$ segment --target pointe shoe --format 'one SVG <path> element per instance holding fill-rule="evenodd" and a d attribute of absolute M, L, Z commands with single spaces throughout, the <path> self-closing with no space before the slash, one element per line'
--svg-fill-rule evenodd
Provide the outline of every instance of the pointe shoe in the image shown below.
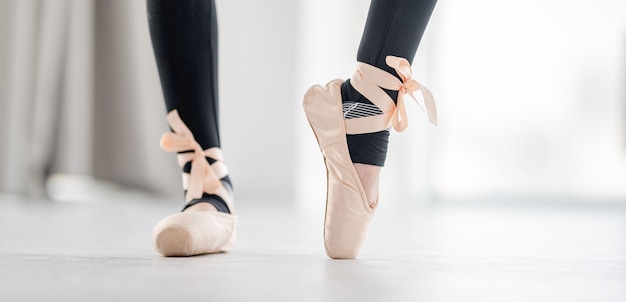
<path fill-rule="evenodd" d="M 382 115 L 351 119 L 343 119 L 341 90 L 342 80 L 333 80 L 323 87 L 318 85 L 313 86 L 305 93 L 303 105 L 306 116 L 314 133 L 323 156 L 327 172 L 327 191 L 324 230 L 324 242 L 327 255 L 335 259 L 349 259 L 356 258 L 366 238 L 372 218 L 378 205 L 378 200 L 370 205 L 357 173 L 351 160 L 347 144 L 346 134 L 370 133 L 384 130 L 392 126 L 397 131 L 402 131 L 408 126 L 403 95 L 420 89 L 424 97 L 424 106 L 430 121 L 436 125 L 436 110 L 432 94 L 424 87 L 412 79 L 410 65 L 406 59 L 388 56 L 386 61 L 402 78 L 402 82 L 395 76 L 373 66 L 361 62 L 357 63 L 357 70 L 350 82 L 353 87 L 382 111 Z M 399 91 L 397 105 L 381 88 Z"/>
<path fill-rule="evenodd" d="M 164 256 L 189 256 L 212 253 L 226 252 L 231 250 L 236 240 L 235 234 L 236 216 L 225 213 L 209 211 L 203 211 L 201 212 L 183 212 L 169 216 L 161 220 L 153 229 L 152 236 L 155 250 Z"/>
<path fill-rule="evenodd" d="M 183 212 L 166 217 L 157 223 L 152 232 L 152 240 L 156 251 L 165 256 L 190 256 L 209 253 L 226 252 L 231 250 L 236 240 L 236 229 L 237 219 L 232 201 L 232 191 L 220 181 L 228 172 L 220 149 L 215 147 L 204 151 L 195 140 L 191 132 L 179 117 L 177 110 L 173 110 L 167 116 L 167 120 L 174 133 L 169 132 L 164 134 L 161 139 L 162 148 L 170 152 L 178 152 L 178 164 L 182 166 L 191 161 L 191 173 L 183 173 L 183 188 L 187 191 L 185 196 L 187 202 L 197 199 L 202 199 L 204 193 L 219 196 L 226 204 L 230 213 L 211 211 Z M 205 157 L 213 159 L 213 163 L 209 164 Z"/>

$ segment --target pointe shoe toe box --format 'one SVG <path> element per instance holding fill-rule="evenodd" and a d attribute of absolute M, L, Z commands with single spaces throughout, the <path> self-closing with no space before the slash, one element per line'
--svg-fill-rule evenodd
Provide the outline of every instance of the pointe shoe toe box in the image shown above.
<path fill-rule="evenodd" d="M 152 239 L 156 251 L 165 256 L 188 256 L 201 254 L 222 252 L 229 251 L 234 243 L 235 239 L 235 234 L 236 216 L 218 212 L 207 212 L 185 212 L 172 215 L 161 220 L 154 228 L 152 234 Z"/>

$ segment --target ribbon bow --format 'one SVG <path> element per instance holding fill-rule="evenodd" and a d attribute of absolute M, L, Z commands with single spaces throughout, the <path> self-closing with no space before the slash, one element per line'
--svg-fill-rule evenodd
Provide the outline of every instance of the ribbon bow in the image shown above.
<path fill-rule="evenodd" d="M 193 151 L 178 154 L 178 164 L 182 166 L 191 160 L 191 170 L 186 188 L 187 190 L 185 197 L 187 201 L 202 198 L 203 192 L 210 194 L 215 194 L 222 184 L 218 179 L 226 175 L 225 167 L 220 169 L 209 164 L 205 157 L 209 157 L 217 160 L 216 164 L 223 159 L 219 148 L 210 148 L 203 151 L 200 145 L 195 139 L 190 129 L 183 123 L 176 109 L 167 114 L 166 120 L 174 132 L 170 132 L 164 133 L 161 137 L 160 144 L 163 149 L 169 152 L 174 152 Z"/>
<path fill-rule="evenodd" d="M 436 107 L 432 93 L 425 87 L 421 85 L 416 81 L 411 79 L 412 73 L 410 63 L 404 58 L 392 56 L 386 56 L 386 64 L 394 69 L 401 78 L 402 82 L 398 88 L 398 97 L 395 111 L 392 118 L 392 123 L 393 127 L 396 131 L 400 132 L 406 129 L 408 124 L 406 109 L 404 99 L 405 94 L 409 95 L 427 115 L 429 120 L 433 125 L 437 126 L 437 118 Z M 421 104 L 413 94 L 413 91 L 421 90 L 423 97 L 424 105 Z"/>

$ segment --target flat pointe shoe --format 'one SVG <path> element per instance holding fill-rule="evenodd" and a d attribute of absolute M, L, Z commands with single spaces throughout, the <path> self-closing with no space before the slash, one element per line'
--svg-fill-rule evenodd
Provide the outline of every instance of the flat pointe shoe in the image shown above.
<path fill-rule="evenodd" d="M 378 204 L 378 200 L 370 206 L 358 175 L 351 160 L 347 144 L 346 134 L 370 133 L 385 130 L 392 126 L 397 131 L 402 131 L 408 126 L 404 104 L 403 95 L 420 89 L 424 97 L 424 106 L 431 122 L 436 125 L 436 110 L 431 92 L 411 79 L 410 65 L 406 59 L 389 56 L 386 59 L 388 65 L 394 68 L 403 79 L 402 81 L 385 71 L 361 62 L 357 63 L 357 70 L 351 81 L 353 87 L 382 111 L 382 115 L 351 119 L 343 119 L 341 90 L 342 80 L 333 80 L 323 87 L 318 85 L 313 86 L 305 93 L 303 105 L 306 116 L 314 133 L 323 156 L 327 172 L 327 192 L 324 231 L 324 242 L 327 255 L 335 259 L 349 259 L 356 258 L 366 238 L 372 218 Z M 381 88 L 399 91 L 397 105 Z"/>
<path fill-rule="evenodd" d="M 182 166 L 191 161 L 191 173 L 183 173 L 183 188 L 187 191 L 185 196 L 187 202 L 202 198 L 205 193 L 219 197 L 226 203 L 230 213 L 226 213 L 214 211 L 189 211 L 176 214 L 166 217 L 157 223 L 152 232 L 152 240 L 156 251 L 164 256 L 189 256 L 230 251 L 235 243 L 237 218 L 231 198 L 233 192 L 220 181 L 228 172 L 220 149 L 215 147 L 203 150 L 195 140 L 191 132 L 179 117 L 177 110 L 173 110 L 167 116 L 167 120 L 174 133 L 169 132 L 164 134 L 161 139 L 161 147 L 167 151 L 178 153 L 178 164 Z M 211 165 L 206 158 L 213 159 Z"/>
<path fill-rule="evenodd" d="M 164 256 L 189 256 L 230 251 L 235 243 L 235 233 L 236 217 L 231 214 L 209 211 L 204 211 L 200 212 L 183 212 L 166 217 L 159 222 L 154 228 L 152 234 L 153 243 L 156 251 Z"/>

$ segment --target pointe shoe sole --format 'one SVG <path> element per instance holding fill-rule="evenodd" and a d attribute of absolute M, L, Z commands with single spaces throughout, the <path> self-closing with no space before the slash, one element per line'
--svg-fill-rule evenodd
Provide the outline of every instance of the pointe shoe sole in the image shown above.
<path fill-rule="evenodd" d="M 236 220 L 236 216 L 224 213 L 206 211 L 208 212 L 185 212 L 172 215 L 164 218 L 154 227 L 152 234 L 152 240 L 156 251 L 166 257 L 187 256 L 224 252 L 230 251 L 234 244 L 236 237 L 235 232 Z"/>
<path fill-rule="evenodd" d="M 323 156 L 327 173 L 327 193 L 324 226 L 324 240 L 326 252 L 329 257 L 335 259 L 351 259 L 356 258 L 365 240 L 375 208 L 370 207 L 360 180 L 351 160 L 347 144 L 345 126 L 342 109 L 341 90 L 342 80 L 333 80 L 323 87 L 318 85 L 312 87 L 305 93 L 303 107 L 309 123 L 314 133 Z"/>

